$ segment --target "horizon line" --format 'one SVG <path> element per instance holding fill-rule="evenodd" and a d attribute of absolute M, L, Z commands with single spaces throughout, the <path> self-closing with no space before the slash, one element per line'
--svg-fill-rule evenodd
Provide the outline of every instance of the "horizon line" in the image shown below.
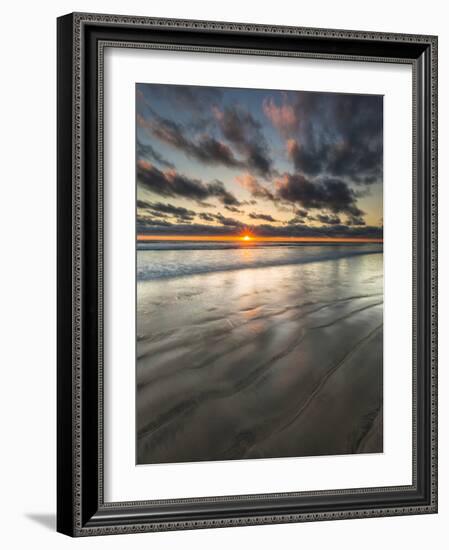
<path fill-rule="evenodd" d="M 137 240 L 142 242 L 151 240 L 170 241 L 216 241 L 263 242 L 283 242 L 287 241 L 296 242 L 330 242 L 363 243 L 376 243 L 383 244 L 383 238 L 355 237 L 318 237 L 274 236 L 270 237 L 266 236 L 257 236 L 251 235 L 245 240 L 245 235 L 229 236 L 197 235 L 137 235 Z"/>

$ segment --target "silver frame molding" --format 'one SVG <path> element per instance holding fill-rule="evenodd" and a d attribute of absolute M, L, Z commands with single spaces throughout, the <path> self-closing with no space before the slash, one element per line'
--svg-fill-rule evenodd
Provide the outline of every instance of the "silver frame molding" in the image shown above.
<path fill-rule="evenodd" d="M 81 536 L 356 518 L 388 516 L 437 512 L 437 36 L 428 36 L 275 26 L 76 13 L 58 18 L 58 526 L 58 531 L 73 536 Z M 197 51 L 230 55 L 241 54 L 411 64 L 413 73 L 413 371 L 413 484 L 405 486 L 189 499 L 104 503 L 103 491 L 103 133 L 104 51 L 105 47 L 163 49 L 175 51 Z"/>

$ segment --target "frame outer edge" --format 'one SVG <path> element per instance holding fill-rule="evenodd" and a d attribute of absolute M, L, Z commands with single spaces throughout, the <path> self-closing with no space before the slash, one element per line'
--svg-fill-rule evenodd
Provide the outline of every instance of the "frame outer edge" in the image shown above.
<path fill-rule="evenodd" d="M 70 14 L 80 23 L 90 23 L 95 24 L 100 23 L 114 25 L 139 25 L 151 27 L 198 30 L 211 30 L 227 32 L 248 32 L 266 35 L 301 35 L 305 36 L 338 39 L 380 40 L 410 43 L 430 44 L 433 40 L 437 39 L 437 35 L 428 35 L 356 30 L 335 29 L 278 25 L 259 24 L 243 22 L 217 21 L 186 19 L 163 18 L 133 15 L 108 14 L 84 12 L 74 12 Z"/>
<path fill-rule="evenodd" d="M 75 445 L 74 428 L 74 421 L 72 343 L 73 325 L 72 321 L 73 303 L 73 291 L 72 286 L 74 267 L 72 254 L 73 244 L 73 226 L 72 221 L 73 199 L 72 193 L 73 171 L 73 136 L 67 129 L 73 127 L 72 109 L 73 105 L 73 68 L 72 59 L 73 39 L 72 16 L 68 15 L 57 19 L 57 136 L 57 203 L 58 207 L 57 218 L 57 313 L 58 317 L 57 328 L 57 531 L 72 536 L 74 532 L 73 515 L 74 502 L 73 481 L 75 473 L 73 458 L 73 449 Z"/>
<path fill-rule="evenodd" d="M 431 157 L 430 161 L 431 179 L 431 202 L 430 209 L 431 231 L 431 359 L 431 480 L 431 501 L 430 505 L 432 513 L 438 513 L 438 37 L 434 35 L 431 39 L 431 66 L 430 70 L 431 104 L 430 122 L 431 126 Z"/>
<path fill-rule="evenodd" d="M 58 19 L 58 29 L 60 33 L 70 19 L 71 26 L 70 41 L 73 70 L 70 74 L 73 93 L 70 104 L 72 128 L 70 175 L 72 183 L 70 218 L 70 243 L 73 253 L 71 264 L 72 281 L 70 311 L 72 321 L 70 377 L 61 350 L 61 344 L 67 343 L 67 333 L 62 338 L 59 326 L 68 315 L 66 300 L 67 288 L 64 284 L 61 253 L 63 244 L 67 245 L 68 222 L 63 220 L 60 212 L 58 218 L 58 231 L 63 233 L 58 238 L 58 483 L 69 478 L 71 482 L 70 500 L 66 494 L 63 499 L 58 486 L 58 531 L 74 536 L 87 536 L 152 531 L 207 528 L 369 517 L 377 517 L 437 512 L 436 481 L 436 348 L 437 344 L 436 325 L 436 293 L 437 289 L 436 268 L 437 253 L 436 236 L 436 201 L 437 91 L 437 38 L 433 36 L 413 35 L 289 27 L 165 19 L 97 14 L 74 13 Z M 95 527 L 81 524 L 81 419 L 81 270 L 82 262 L 81 239 L 81 61 L 81 38 L 83 25 L 88 23 L 116 25 L 141 25 L 149 27 L 180 27 L 185 29 L 236 32 L 254 32 L 268 34 L 300 34 L 311 37 L 392 41 L 427 45 L 431 47 L 431 68 L 432 104 L 431 125 L 432 131 L 431 180 L 432 198 L 429 213 L 429 222 L 432 227 L 431 266 L 431 291 L 432 337 L 430 354 L 432 375 L 431 416 L 432 421 L 431 482 L 435 490 L 431 490 L 431 502 L 427 505 L 377 509 L 313 513 L 305 513 L 211 520 L 195 520 Z M 63 463 L 68 464 L 68 435 L 61 444 L 62 425 L 67 426 L 67 404 L 62 405 L 63 399 L 70 404 L 70 474 L 61 474 Z M 58 201 L 67 198 L 66 182 L 68 171 L 58 159 Z M 58 143 L 67 144 L 67 127 L 64 133 L 59 117 L 63 111 L 67 117 L 67 104 L 63 102 L 58 108 Z M 71 68 L 64 71 L 60 64 L 64 60 L 67 65 L 68 57 L 58 53 L 58 85 L 67 84 L 67 73 Z M 61 380 L 63 376 L 71 381 L 70 395 Z M 62 38 L 58 34 L 58 48 L 68 41 L 67 36 Z M 66 509 L 70 505 L 70 520 Z M 66 299 L 62 305 L 60 297 Z M 58 148 L 58 158 L 62 154 Z"/>

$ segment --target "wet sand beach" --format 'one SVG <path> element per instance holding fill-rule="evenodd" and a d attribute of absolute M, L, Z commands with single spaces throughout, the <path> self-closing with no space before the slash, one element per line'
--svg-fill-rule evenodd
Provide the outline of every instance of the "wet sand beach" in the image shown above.
<path fill-rule="evenodd" d="M 382 452 L 383 255 L 380 248 L 323 247 L 276 250 L 201 251 L 187 250 L 138 250 L 136 399 L 137 441 L 137 463 L 156 463 Z M 157 271 L 157 263 L 175 266 L 170 273 Z M 211 260 L 204 264 L 194 259 L 209 255 Z M 218 258 L 231 257 L 226 265 Z"/>

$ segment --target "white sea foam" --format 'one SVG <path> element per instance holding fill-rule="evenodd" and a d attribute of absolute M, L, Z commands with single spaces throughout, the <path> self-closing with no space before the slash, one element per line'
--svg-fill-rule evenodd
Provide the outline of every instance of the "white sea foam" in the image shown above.
<path fill-rule="evenodd" d="M 288 265 L 303 264 L 314 262 L 331 261 L 360 255 L 382 253 L 383 249 L 382 244 L 331 244 L 254 243 L 250 244 L 188 242 L 184 243 L 168 242 L 140 243 L 137 253 L 137 279 L 141 281 L 175 277 L 205 273 Z"/>

